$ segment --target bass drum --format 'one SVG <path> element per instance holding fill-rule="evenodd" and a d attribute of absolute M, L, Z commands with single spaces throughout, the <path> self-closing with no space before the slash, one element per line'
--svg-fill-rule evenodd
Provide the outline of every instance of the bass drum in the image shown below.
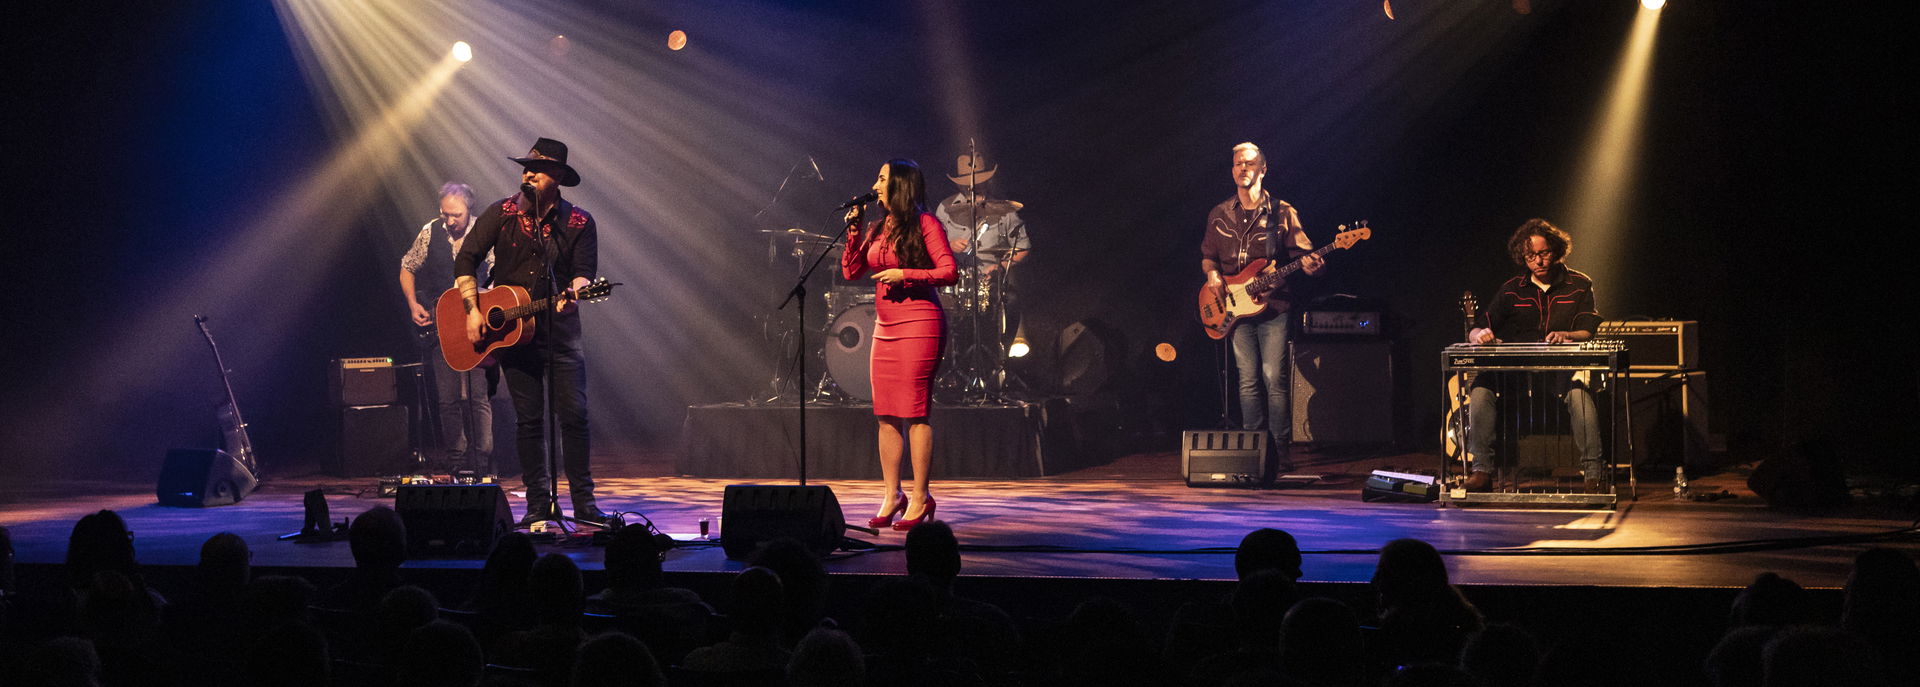
<path fill-rule="evenodd" d="M 876 307 L 869 303 L 853 306 L 836 316 L 828 329 L 824 354 L 828 370 L 840 390 L 849 396 L 864 401 L 872 401 L 871 369 L 872 337 L 877 319 Z"/>

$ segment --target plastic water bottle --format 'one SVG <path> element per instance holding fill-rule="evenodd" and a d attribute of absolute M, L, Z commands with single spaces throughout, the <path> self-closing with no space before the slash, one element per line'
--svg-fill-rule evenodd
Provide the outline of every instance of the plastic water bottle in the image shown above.
<path fill-rule="evenodd" d="M 1689 486 L 1684 466 L 1677 466 L 1675 474 L 1673 490 L 1676 498 L 1685 498 L 1689 496 L 1690 492 Z"/>

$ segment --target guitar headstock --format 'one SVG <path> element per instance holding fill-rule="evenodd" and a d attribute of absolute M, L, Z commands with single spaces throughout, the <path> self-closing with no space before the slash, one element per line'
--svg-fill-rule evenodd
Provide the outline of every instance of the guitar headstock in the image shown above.
<path fill-rule="evenodd" d="M 621 283 L 609 281 L 606 277 L 600 277 L 589 284 L 576 290 L 575 300 L 597 302 L 604 300 L 611 295 L 613 287 L 621 285 Z"/>
<path fill-rule="evenodd" d="M 1477 299 L 1471 290 L 1464 291 L 1458 302 L 1464 317 L 1470 320 L 1476 316 L 1477 312 Z"/>
<path fill-rule="evenodd" d="M 1349 225 L 1340 225 L 1337 229 L 1337 233 L 1331 242 L 1339 249 L 1347 249 L 1359 241 L 1369 239 L 1371 235 L 1371 230 L 1366 220 L 1358 220 L 1349 229 Z"/>

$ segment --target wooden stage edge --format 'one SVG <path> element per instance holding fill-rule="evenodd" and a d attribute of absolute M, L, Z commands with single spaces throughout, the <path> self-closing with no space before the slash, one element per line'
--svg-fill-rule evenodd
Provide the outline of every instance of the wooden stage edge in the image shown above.
<path fill-rule="evenodd" d="M 1433 456 L 1406 454 L 1356 457 L 1306 454 L 1298 472 L 1324 474 L 1323 483 L 1299 488 L 1255 490 L 1187 488 L 1178 477 L 1179 455 L 1150 452 L 1062 475 L 1018 480 L 935 480 L 939 518 L 953 525 L 964 547 L 964 574 L 984 578 L 1219 581 L 1233 579 L 1232 549 L 1248 530 L 1273 526 L 1293 533 L 1305 553 L 1303 583 L 1361 583 L 1370 578 L 1379 546 L 1396 538 L 1420 538 L 1447 552 L 1454 582 L 1465 585 L 1716 588 L 1745 586 L 1759 572 L 1775 571 L 1808 587 L 1843 586 L 1854 556 L 1871 546 L 1889 546 L 1920 555 L 1911 513 L 1878 512 L 1869 504 L 1834 513 L 1800 514 L 1771 510 L 1744 486 L 1744 476 L 1735 470 L 1694 480 L 1694 489 L 1735 495 L 1713 503 L 1678 500 L 1661 480 L 1642 481 L 1638 499 L 1611 511 L 1439 507 L 1433 504 L 1367 503 L 1359 499 L 1360 482 L 1372 469 L 1431 469 Z M 294 544 L 275 538 L 302 526 L 302 492 L 322 487 L 335 520 L 393 500 L 373 497 L 374 479 L 271 476 L 264 486 L 240 504 L 202 510 L 157 506 L 151 485 L 104 482 L 16 483 L 0 487 L 0 523 L 11 529 L 18 560 L 25 565 L 58 564 L 73 522 L 87 512 L 109 507 L 121 513 L 134 531 L 141 563 L 150 566 L 192 566 L 201 543 L 214 532 L 233 531 L 248 540 L 257 568 L 327 569 L 352 565 L 347 543 Z M 733 483 L 792 484 L 792 478 L 712 479 L 674 475 L 675 455 L 596 455 L 600 503 L 605 510 L 642 513 L 675 537 L 691 537 L 704 517 L 720 529 L 722 489 Z M 905 571 L 902 534 L 885 530 L 877 537 L 855 532 L 851 536 L 880 545 L 877 550 L 831 557 L 826 567 L 835 574 L 899 574 Z M 665 564 L 669 573 L 729 573 L 743 568 L 709 543 L 676 549 Z M 850 523 L 864 523 L 881 498 L 877 480 L 811 480 L 832 487 Z M 589 572 L 601 569 L 601 549 L 561 542 L 542 546 L 572 556 Z M 416 559 L 407 566 L 419 569 L 478 568 L 477 557 Z M 1791 540 L 1830 538 L 1816 545 L 1715 549 L 1724 543 Z M 1645 553 L 1644 546 L 1693 548 Z M 510 497 L 517 514 L 525 501 Z"/>

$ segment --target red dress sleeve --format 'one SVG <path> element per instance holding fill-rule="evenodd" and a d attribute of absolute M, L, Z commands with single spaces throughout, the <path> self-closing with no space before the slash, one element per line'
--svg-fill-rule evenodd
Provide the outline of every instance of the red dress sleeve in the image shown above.
<path fill-rule="evenodd" d="M 920 217 L 920 228 L 927 251 L 934 265 L 932 269 L 904 269 L 904 279 L 909 284 L 924 284 L 937 287 L 955 284 L 958 276 L 957 265 L 952 253 L 943 224 L 932 214 L 922 213 Z"/>
<path fill-rule="evenodd" d="M 863 231 L 848 230 L 849 234 L 842 247 L 841 266 L 843 279 L 851 281 L 861 279 L 868 271 L 865 237 L 878 229 L 878 222 L 871 224 Z"/>

